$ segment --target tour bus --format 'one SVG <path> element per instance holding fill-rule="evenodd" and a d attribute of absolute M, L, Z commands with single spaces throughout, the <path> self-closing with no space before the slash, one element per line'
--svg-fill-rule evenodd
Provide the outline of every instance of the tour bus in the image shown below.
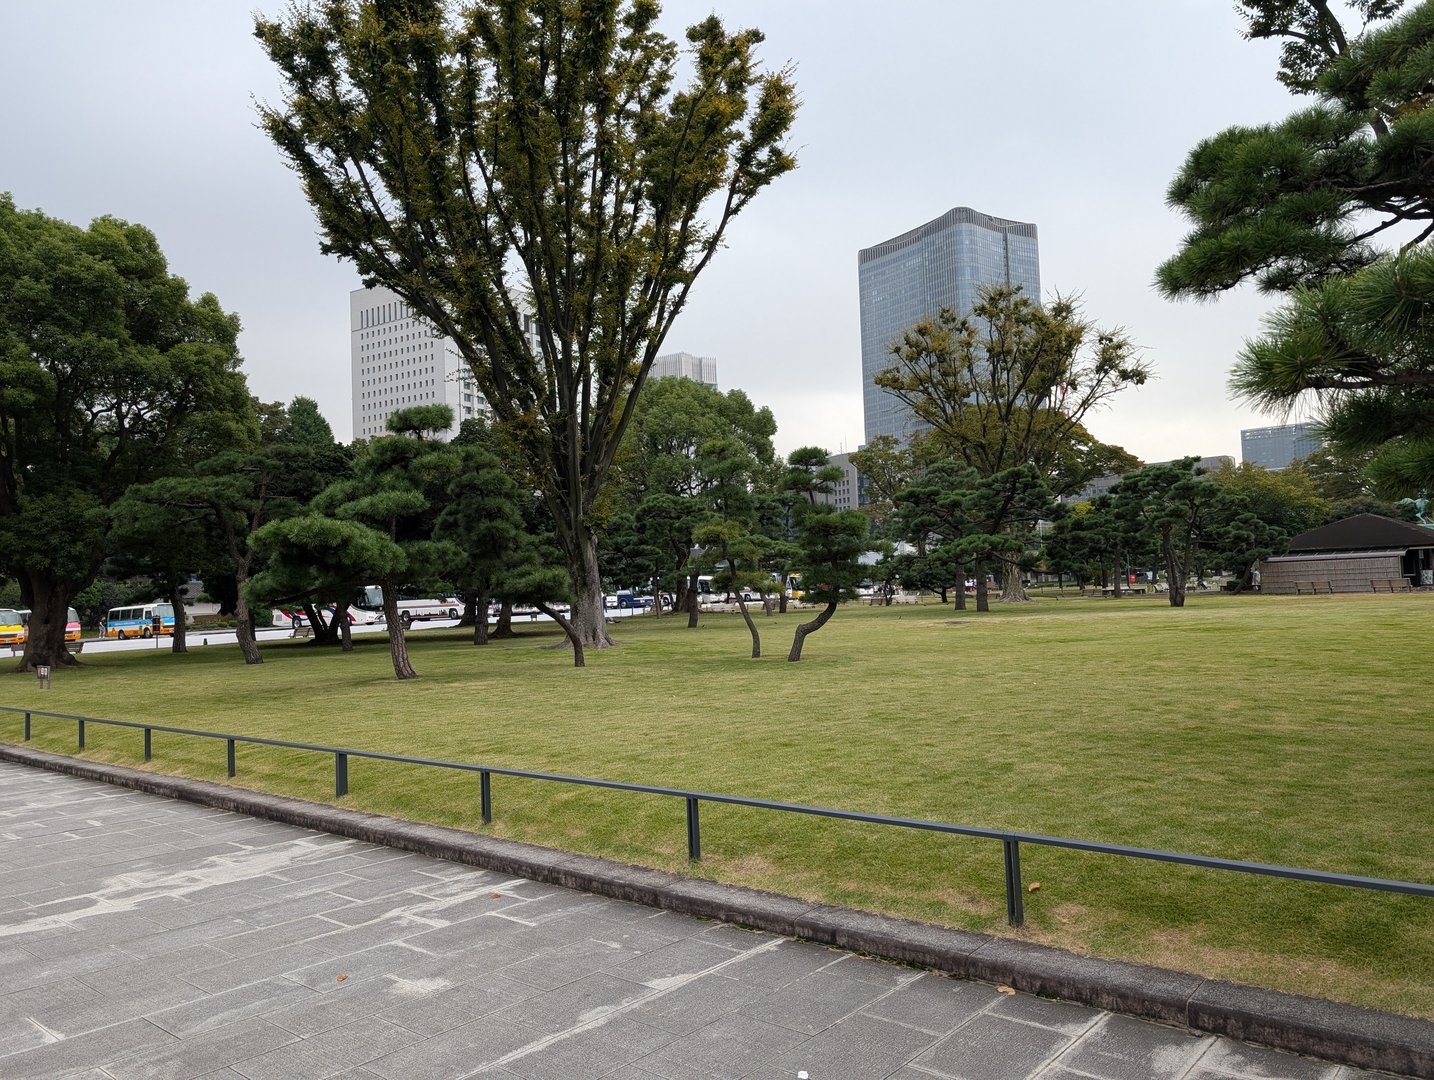
<path fill-rule="evenodd" d="M 454 597 L 434 599 L 423 599 L 406 592 L 400 592 L 398 603 L 400 623 L 405 629 L 414 621 L 446 619 L 456 620 L 460 617 L 463 604 Z M 382 614 L 384 601 L 382 587 L 371 584 L 360 589 L 352 605 L 363 611 Z"/>
<path fill-rule="evenodd" d="M 156 635 L 170 635 L 174 633 L 175 616 L 172 603 L 156 601 L 146 604 L 110 609 L 103 624 L 103 637 L 123 640 L 129 638 L 149 638 Z"/>
<path fill-rule="evenodd" d="M 71 644 L 79 642 L 82 637 L 82 626 L 79 614 L 73 607 L 68 607 L 67 612 L 67 618 L 65 636 L 66 643 Z"/>

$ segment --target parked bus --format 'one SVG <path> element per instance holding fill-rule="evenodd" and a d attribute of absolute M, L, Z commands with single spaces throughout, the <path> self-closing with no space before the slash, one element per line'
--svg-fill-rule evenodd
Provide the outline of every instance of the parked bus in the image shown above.
<path fill-rule="evenodd" d="M 110 609 L 103 624 L 103 637 L 123 640 L 127 638 L 149 638 L 153 636 L 173 635 L 174 631 L 175 616 L 172 604 L 158 601 L 147 604 Z"/>
<path fill-rule="evenodd" d="M 405 630 L 415 621 L 446 619 L 457 620 L 461 614 L 462 604 L 458 599 L 451 597 L 435 599 L 424 599 L 401 591 L 398 601 L 400 623 Z M 366 612 L 375 612 L 382 615 L 384 610 L 383 590 L 380 586 L 370 585 L 360 589 L 352 605 Z"/>
<path fill-rule="evenodd" d="M 24 618 L 17 609 L 0 608 L 0 645 L 9 646 L 24 644 L 27 639 L 27 626 Z"/>

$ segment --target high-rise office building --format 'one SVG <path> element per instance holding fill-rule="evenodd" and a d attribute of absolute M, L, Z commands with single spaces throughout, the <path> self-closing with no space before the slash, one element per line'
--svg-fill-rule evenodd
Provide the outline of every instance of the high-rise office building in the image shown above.
<path fill-rule="evenodd" d="M 393 292 L 383 287 L 351 291 L 350 301 L 353 437 L 370 439 L 387 434 L 386 421 L 392 412 L 415 405 L 447 404 L 454 410 L 455 423 L 441 438 L 452 438 L 463 419 L 489 415 L 487 405 L 455 348 Z"/>
<path fill-rule="evenodd" d="M 440 436 L 445 440 L 455 436 L 463 420 L 477 417 L 492 420 L 492 413 L 458 350 L 395 294 L 382 286 L 350 292 L 352 418 L 354 437 L 369 439 L 387 434 L 386 420 L 394 411 L 414 405 L 448 404 L 454 412 L 454 425 Z M 526 314 L 522 318 L 534 352 L 538 352 L 537 322 Z"/>
<path fill-rule="evenodd" d="M 685 352 L 680 352 L 657 356 L 649 372 L 649 378 L 654 379 L 676 377 L 688 378 L 714 390 L 718 389 L 717 362 L 713 357 L 695 356 Z"/>
<path fill-rule="evenodd" d="M 904 405 L 874 384 L 875 375 L 892 364 L 889 347 L 908 327 L 946 307 L 965 315 L 977 300 L 980 287 L 991 285 L 1019 285 L 1037 303 L 1041 298 L 1037 230 L 1035 225 L 990 216 L 966 207 L 958 207 L 917 228 L 858 253 L 865 439 L 869 443 L 875 435 L 909 436 L 918 424 Z"/>
<path fill-rule="evenodd" d="M 1307 456 L 1322 446 L 1323 442 L 1318 433 L 1318 426 L 1314 421 L 1241 430 L 1241 457 L 1243 463 L 1258 465 L 1274 472 L 1286 468 L 1295 460 Z"/>

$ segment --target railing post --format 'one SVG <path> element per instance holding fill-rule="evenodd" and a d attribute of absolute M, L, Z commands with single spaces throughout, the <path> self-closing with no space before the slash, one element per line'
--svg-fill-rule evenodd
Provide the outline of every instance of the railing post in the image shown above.
<path fill-rule="evenodd" d="M 480 803 L 482 823 L 488 825 L 492 823 L 492 808 L 491 773 L 487 770 L 480 770 Z"/>
<path fill-rule="evenodd" d="M 144 730 L 144 761 L 149 762 L 152 757 L 152 729 L 147 727 Z"/>
<path fill-rule="evenodd" d="M 85 749 L 86 741 L 85 721 L 82 719 L 77 721 L 78 735 L 78 748 L 81 750 Z"/>
<path fill-rule="evenodd" d="M 348 755 L 343 753 L 335 753 L 335 791 L 336 797 L 345 797 L 348 793 Z"/>
<path fill-rule="evenodd" d="M 1005 881 L 1008 923 L 1013 927 L 1022 927 L 1024 920 L 1021 871 L 1019 857 L 1019 842 L 1011 837 L 1002 840 L 1005 866 Z"/>
<path fill-rule="evenodd" d="M 235 741 L 232 737 L 226 740 L 227 746 L 227 762 L 228 776 L 232 778 L 236 776 L 236 763 L 235 759 L 236 751 Z"/>
<path fill-rule="evenodd" d="M 701 851 L 698 804 L 699 800 L 695 797 L 688 796 L 686 800 L 687 836 L 689 857 L 690 861 L 701 861 Z"/>
<path fill-rule="evenodd" d="M 24 715 L 24 741 L 31 741 L 31 713 L 27 710 Z"/>

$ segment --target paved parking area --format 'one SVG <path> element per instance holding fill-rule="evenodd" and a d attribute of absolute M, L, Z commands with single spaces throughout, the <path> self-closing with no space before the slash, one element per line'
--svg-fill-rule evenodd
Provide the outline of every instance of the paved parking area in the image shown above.
<path fill-rule="evenodd" d="M 49 772 L 0 762 L 0 1077 L 398 1078 L 501 1077 L 684 1080 L 746 1077 L 821 1080 L 930 1080 L 934 1078 L 1157 1080 L 1352 1080 L 1376 1075 L 845 954 L 841 952 Z"/>

